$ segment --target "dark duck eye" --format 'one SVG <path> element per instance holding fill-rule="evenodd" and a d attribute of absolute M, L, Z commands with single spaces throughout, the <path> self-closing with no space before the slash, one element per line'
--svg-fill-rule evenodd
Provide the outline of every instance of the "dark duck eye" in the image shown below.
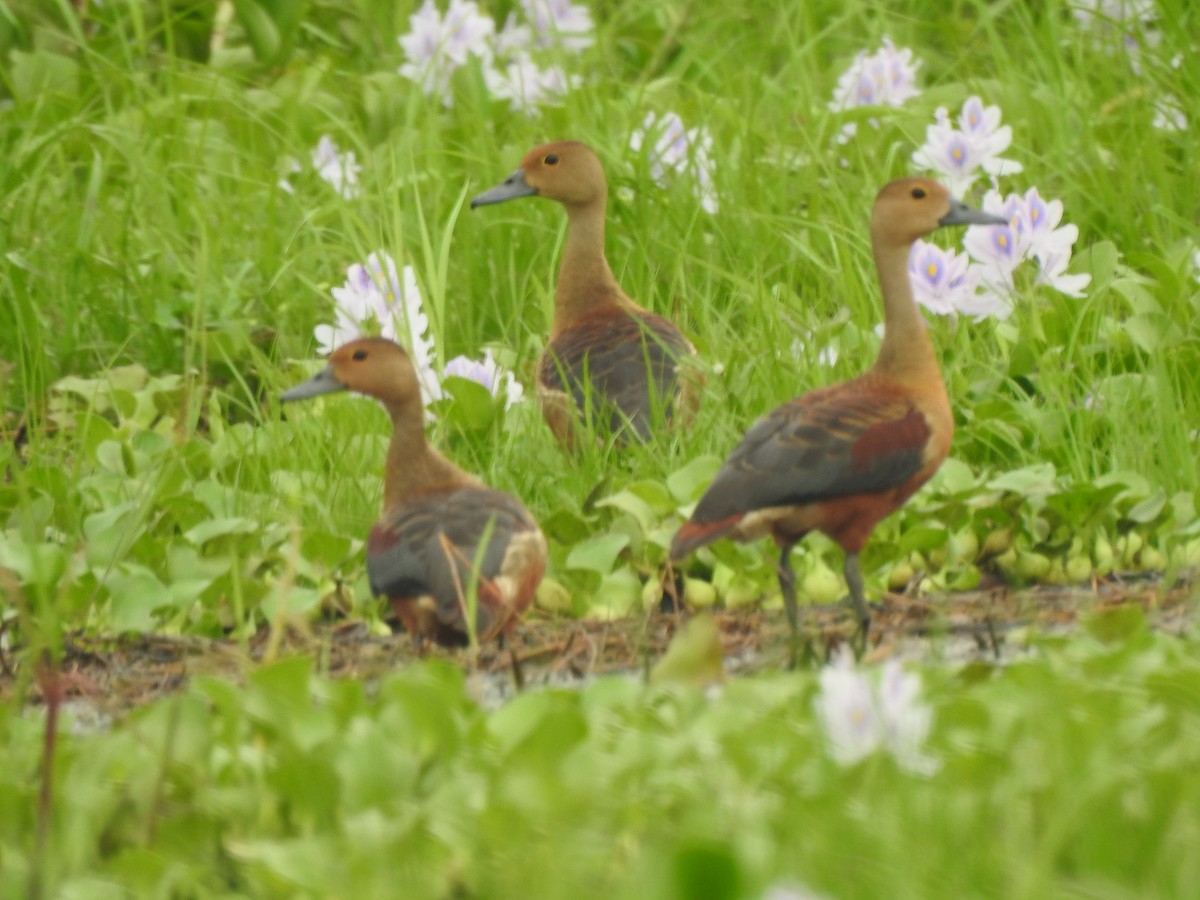
<path fill-rule="evenodd" d="M 912 189 L 911 196 L 916 199 L 922 199 L 926 197 L 926 192 L 923 188 L 917 187 Z"/>
<path fill-rule="evenodd" d="M 360 349 L 355 351 L 352 355 L 352 359 L 356 361 L 361 361 L 367 358 L 368 352 L 364 349 Z"/>
<path fill-rule="evenodd" d="M 543 161 L 546 165 L 553 166 L 558 164 L 559 160 L 558 155 L 552 153 L 545 156 Z"/>

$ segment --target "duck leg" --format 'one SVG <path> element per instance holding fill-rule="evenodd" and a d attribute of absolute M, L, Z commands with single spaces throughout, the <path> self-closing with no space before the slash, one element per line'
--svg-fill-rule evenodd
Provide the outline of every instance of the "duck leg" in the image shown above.
<path fill-rule="evenodd" d="M 865 599 L 863 582 L 857 552 L 846 552 L 844 563 L 844 574 L 861 631 L 863 646 L 865 648 L 870 625 L 870 613 Z"/>
<path fill-rule="evenodd" d="M 797 665 L 800 637 L 799 632 L 799 616 L 795 590 L 795 574 L 790 561 L 790 554 L 794 544 L 788 543 L 781 547 L 779 562 L 777 568 L 777 573 L 789 624 L 790 632 L 789 669 L 795 669 Z"/>

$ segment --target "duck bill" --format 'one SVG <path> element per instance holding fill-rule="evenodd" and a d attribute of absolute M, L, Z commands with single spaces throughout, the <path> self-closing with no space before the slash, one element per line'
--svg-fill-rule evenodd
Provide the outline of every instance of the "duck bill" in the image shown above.
<path fill-rule="evenodd" d="M 309 398 L 335 392 L 346 390 L 346 386 L 335 377 L 330 366 L 326 367 L 309 379 L 289 389 L 281 395 L 280 400 L 286 402 Z"/>
<path fill-rule="evenodd" d="M 527 184 L 523 169 L 516 169 L 505 181 L 472 199 L 470 205 L 472 209 L 481 206 L 496 204 L 523 197 L 537 195 L 538 189 Z"/>
<path fill-rule="evenodd" d="M 1007 219 L 1001 216 L 971 207 L 959 200 L 951 200 L 951 210 L 939 220 L 939 225 L 943 226 L 958 225 L 1005 225 L 1009 224 Z"/>

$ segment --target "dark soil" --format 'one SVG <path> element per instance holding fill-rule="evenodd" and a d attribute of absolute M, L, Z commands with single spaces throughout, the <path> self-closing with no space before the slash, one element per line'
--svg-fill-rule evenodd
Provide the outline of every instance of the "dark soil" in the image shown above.
<path fill-rule="evenodd" d="M 610 672 L 643 675 L 661 655 L 686 614 L 659 613 L 611 622 L 554 618 L 532 610 L 505 647 L 485 646 L 473 661 L 469 652 L 417 647 L 405 633 L 378 637 L 362 621 L 318 622 L 272 634 L 267 629 L 246 643 L 151 634 L 102 637 L 74 634 L 67 639 L 60 682 L 67 699 L 78 698 L 105 719 L 184 687 L 194 675 L 213 675 L 239 681 L 255 664 L 292 655 L 311 655 L 318 670 L 331 677 L 372 681 L 418 658 L 436 656 L 452 660 L 472 672 L 471 685 L 483 703 L 500 702 L 515 689 L 511 657 L 517 657 L 525 685 L 580 683 Z M 871 661 L 897 656 L 930 660 L 1004 662 L 1026 651 L 1035 636 L 1068 632 L 1088 617 L 1122 617 L 1121 610 L 1142 609 L 1148 627 L 1180 635 L 1193 626 L 1200 580 L 1194 576 L 1169 587 L 1156 578 L 1115 579 L 1087 587 L 1040 587 L 1016 592 L 1003 587 L 933 598 L 892 595 L 875 612 L 865 656 Z M 786 668 L 789 657 L 788 629 L 782 611 L 716 611 L 728 675 Z M 804 626 L 811 659 L 824 659 L 836 646 L 855 637 L 853 619 L 844 607 L 808 607 Z M 24 653 L 7 649 L 0 658 L 0 695 L 6 699 L 25 692 L 27 701 L 40 702 L 39 679 L 30 677 Z"/>

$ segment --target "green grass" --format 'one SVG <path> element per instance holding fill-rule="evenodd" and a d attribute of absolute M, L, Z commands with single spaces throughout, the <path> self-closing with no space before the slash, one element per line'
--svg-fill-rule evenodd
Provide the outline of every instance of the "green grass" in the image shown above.
<path fill-rule="evenodd" d="M 939 104 L 956 111 L 971 93 L 1000 106 L 1024 174 L 1003 179 L 1005 193 L 1037 186 L 1081 230 L 1071 270 L 1094 276 L 1083 300 L 1029 286 L 1009 322 L 931 322 L 958 423 L 952 459 L 930 486 L 878 529 L 862 560 L 870 593 L 918 574 L 923 591 L 970 588 L 990 569 L 1018 584 L 1200 566 L 1200 288 L 1196 276 L 1200 141 L 1200 16 L 1188 0 L 1161 0 L 1154 43 L 1143 33 L 1135 72 L 1117 32 L 1085 33 L 1063 3 L 958 1 L 931 17 L 927 2 L 731 5 L 631 1 L 596 4 L 596 46 L 561 62 L 582 80 L 561 105 L 530 119 L 490 97 L 476 68 L 457 73 L 450 110 L 396 74 L 411 3 L 316 0 L 272 42 L 234 16 L 210 60 L 212 4 L 162 0 L 80 4 L 0 0 L 0 595 L 6 640 L 30 661 L 74 630 L 251 636 L 282 616 L 309 616 L 343 582 L 360 616 L 379 622 L 362 565 L 362 541 L 378 510 L 386 419 L 373 404 L 341 397 L 282 414 L 276 398 L 314 359 L 312 327 L 333 317 L 329 288 L 377 248 L 416 268 L 443 360 L 495 345 L 527 386 L 547 329 L 564 218 L 536 198 L 468 213 L 463 200 L 503 179 L 535 142 L 573 136 L 596 147 L 610 177 L 608 258 L 628 294 L 679 322 L 712 372 L 696 426 L 647 446 L 561 454 L 531 403 L 471 419 L 447 407 L 432 437 L 467 468 L 525 500 L 550 538 L 550 570 L 577 615 L 636 612 L 682 516 L 754 418 L 804 390 L 858 373 L 874 355 L 880 305 L 865 225 L 881 183 L 906 173 Z M 99 877 L 165 889 L 177 860 L 182 895 L 310 893 L 410 876 L 436 895 L 461 882 L 475 896 L 509 896 L 534 879 L 543 895 L 576 895 L 601 882 L 617 893 L 689 896 L 680 871 L 726 873 L 745 897 L 788 875 L 835 896 L 934 896 L 1193 895 L 1198 879 L 1181 848 L 1196 837 L 1180 785 L 1196 762 L 1167 738 L 1196 730 L 1196 709 L 1179 685 L 1194 681 L 1194 644 L 1135 634 L 1126 646 L 1049 645 L 1037 662 L 982 681 L 931 670 L 943 772 L 934 782 L 895 777 L 883 761 L 839 773 L 816 751 L 809 676 L 734 685 L 717 701 L 603 685 L 578 697 L 528 698 L 501 719 L 480 713 L 439 669 L 400 674 L 369 701 L 358 687 L 306 681 L 291 663 L 242 691 L 210 681 L 101 737 L 64 741 L 63 785 L 91 784 L 95 794 L 60 792 L 61 888 L 90 893 Z M 684 177 L 660 188 L 628 139 L 651 109 L 712 132 L 720 214 L 705 214 Z M 901 108 L 837 114 L 826 109 L 839 73 L 885 35 L 916 52 L 922 94 Z M 3 893 L 20 892 L 26 870 L 37 721 L 5 707 L 0 731 L 21 756 L 4 788 Z M 386 752 L 424 793 L 420 811 L 342 796 L 298 798 L 295 771 L 317 753 L 327 777 L 346 785 L 356 756 Z M 714 581 L 719 604 L 779 603 L 770 548 L 719 543 L 689 562 L 689 575 Z M 284 157 L 304 160 L 324 133 L 362 162 L 361 196 L 343 200 L 309 169 L 278 189 Z M 817 537 L 795 559 L 806 597 L 824 600 L 841 555 Z M 269 723 L 236 707 L 265 701 L 277 682 L 291 685 L 300 723 Z M 429 691 L 451 712 L 390 745 Z M 1175 133 L 1151 128 L 1155 101 L 1176 97 L 1191 126 Z M 508 761 L 522 744 L 564 782 L 533 783 Z M 578 832 L 567 829 L 556 793 L 595 811 Z M 412 864 L 338 855 L 365 839 Z M 548 836 L 559 842 L 540 870 L 517 849 Z M 325 848 L 304 879 L 281 874 L 318 844 Z M 716 816 L 697 784 L 712 785 L 729 815 Z M 1120 845 L 1124 827 L 1150 831 L 1146 844 Z M 1137 706 L 1150 693 L 1161 700 L 1160 720 Z M 834 138 L 854 118 L 860 133 L 843 147 Z M 109 811 L 86 824 L 87 796 Z"/>
<path fill-rule="evenodd" d="M 1200 677 L 1195 654 L 1176 640 L 1149 635 L 1139 615 L 1096 628 L 1108 637 L 1042 642 L 1033 657 L 1004 669 L 929 670 L 926 689 L 937 723 L 925 752 L 937 762 L 932 777 L 909 774 L 884 753 L 845 769 L 831 761 L 811 711 L 816 691 L 807 673 L 733 681 L 717 695 L 611 677 L 583 691 L 539 691 L 486 714 L 466 695 L 462 673 L 441 663 L 424 663 L 390 676 L 369 696 L 361 684 L 313 677 L 309 660 L 295 659 L 259 668 L 243 688 L 201 677 L 184 693 L 139 711 L 111 733 L 65 740 L 57 760 L 59 784 L 46 878 L 54 896 L 380 896 L 400 892 L 409 897 L 760 897 L 770 885 L 803 885 L 828 897 L 1193 897 L 1200 877 L 1191 849 L 1200 835 L 1196 778 Z M 30 874 L 37 785 L 23 774 L 35 770 L 40 752 L 40 721 L 0 710 L 8 762 L 0 774 L 1 889 L 22 896 Z"/>

